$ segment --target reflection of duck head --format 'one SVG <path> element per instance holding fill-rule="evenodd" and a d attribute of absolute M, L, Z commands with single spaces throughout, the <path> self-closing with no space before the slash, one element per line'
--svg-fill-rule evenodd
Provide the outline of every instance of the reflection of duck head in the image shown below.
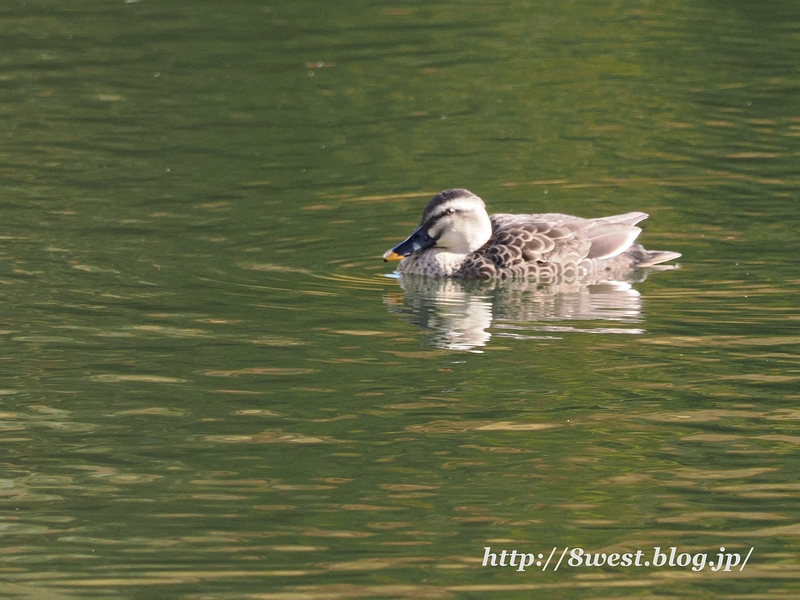
<path fill-rule="evenodd" d="M 470 286 L 468 282 L 455 281 L 451 279 L 434 279 L 415 276 L 405 276 L 399 281 L 404 293 L 400 303 L 386 298 L 386 303 L 398 307 L 400 312 L 409 313 L 411 322 L 426 331 L 427 343 L 434 347 L 452 350 L 469 350 L 487 345 L 491 337 L 489 330 L 492 324 L 493 316 L 491 296 L 481 289 Z"/>
<path fill-rule="evenodd" d="M 464 189 L 450 189 L 442 192 L 430 200 L 424 211 L 420 224 L 408 238 L 384 254 L 384 261 L 401 260 L 397 270 L 405 274 L 466 279 L 506 279 L 515 278 L 547 281 L 557 278 L 579 278 L 592 274 L 596 280 L 601 273 L 623 273 L 639 267 L 653 266 L 679 257 L 678 252 L 648 251 L 634 242 L 641 230 L 636 224 L 648 217 L 647 213 L 635 212 L 603 218 L 587 219 L 561 214 L 502 214 L 488 215 L 484 203 L 479 197 Z"/>

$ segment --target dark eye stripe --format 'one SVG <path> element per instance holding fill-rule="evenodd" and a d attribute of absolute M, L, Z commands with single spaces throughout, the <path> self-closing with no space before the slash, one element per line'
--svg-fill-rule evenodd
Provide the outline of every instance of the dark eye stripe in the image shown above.
<path fill-rule="evenodd" d="M 426 223 L 426 227 L 429 228 L 433 226 L 438 221 L 446 216 L 449 216 L 459 211 L 455 209 L 448 209 L 436 215 L 430 217 Z"/>

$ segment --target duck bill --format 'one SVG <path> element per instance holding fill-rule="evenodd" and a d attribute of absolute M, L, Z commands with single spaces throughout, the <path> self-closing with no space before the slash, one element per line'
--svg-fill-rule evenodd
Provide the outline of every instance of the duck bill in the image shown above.
<path fill-rule="evenodd" d="M 404 241 L 386 252 L 383 256 L 383 260 L 386 262 L 394 260 L 400 260 L 414 253 L 432 246 L 437 242 L 436 238 L 429 236 L 424 225 L 419 227 Z"/>

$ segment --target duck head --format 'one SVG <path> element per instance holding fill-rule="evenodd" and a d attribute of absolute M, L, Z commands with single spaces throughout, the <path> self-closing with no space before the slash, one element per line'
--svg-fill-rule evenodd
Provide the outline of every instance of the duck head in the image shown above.
<path fill-rule="evenodd" d="M 440 193 L 430 200 L 423 213 L 420 224 L 406 240 L 386 252 L 383 256 L 384 261 L 399 260 L 431 247 L 440 248 L 448 252 L 465 255 L 475 251 L 485 244 L 491 236 L 492 228 L 484 203 L 479 197 L 464 189 L 450 189 Z"/>

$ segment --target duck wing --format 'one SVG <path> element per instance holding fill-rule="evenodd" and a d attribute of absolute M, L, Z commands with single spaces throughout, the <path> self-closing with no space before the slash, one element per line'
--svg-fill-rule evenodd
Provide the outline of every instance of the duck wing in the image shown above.
<path fill-rule="evenodd" d="M 580 258 L 602 260 L 614 257 L 629 249 L 642 230 L 634 225 L 648 217 L 648 214 L 641 212 L 631 212 L 624 214 L 592 219 L 587 219 L 558 214 L 530 215 L 540 220 L 556 224 L 569 229 L 576 237 L 585 238 L 591 243 L 586 255 Z"/>
<path fill-rule="evenodd" d="M 601 260 L 616 256 L 629 249 L 642 230 L 634 225 L 646 218 L 647 214 L 638 211 L 626 214 L 595 219 L 587 219 L 561 214 L 523 215 L 499 214 L 490 216 L 494 232 L 488 244 L 516 248 L 521 258 L 527 261 L 552 262 L 579 261 L 584 258 Z"/>
<path fill-rule="evenodd" d="M 531 270 L 544 265 L 576 265 L 585 259 L 602 260 L 616 256 L 626 251 L 642 230 L 634 225 L 648 216 L 644 213 L 633 212 L 627 214 L 595 219 L 587 219 L 561 214 L 531 214 L 527 215 L 495 214 L 490 216 L 493 231 L 490 239 L 484 246 L 469 257 L 462 267 L 460 276 L 485 278 L 502 275 L 512 277 L 529 275 Z"/>
<path fill-rule="evenodd" d="M 576 234 L 570 219 L 545 219 L 543 215 L 527 215 L 495 214 L 490 217 L 493 231 L 490 239 L 487 243 L 487 254 L 498 267 L 512 266 L 521 262 L 547 262 L 564 260 L 568 256 L 578 259 L 588 253 L 591 243 L 584 237 Z"/>

